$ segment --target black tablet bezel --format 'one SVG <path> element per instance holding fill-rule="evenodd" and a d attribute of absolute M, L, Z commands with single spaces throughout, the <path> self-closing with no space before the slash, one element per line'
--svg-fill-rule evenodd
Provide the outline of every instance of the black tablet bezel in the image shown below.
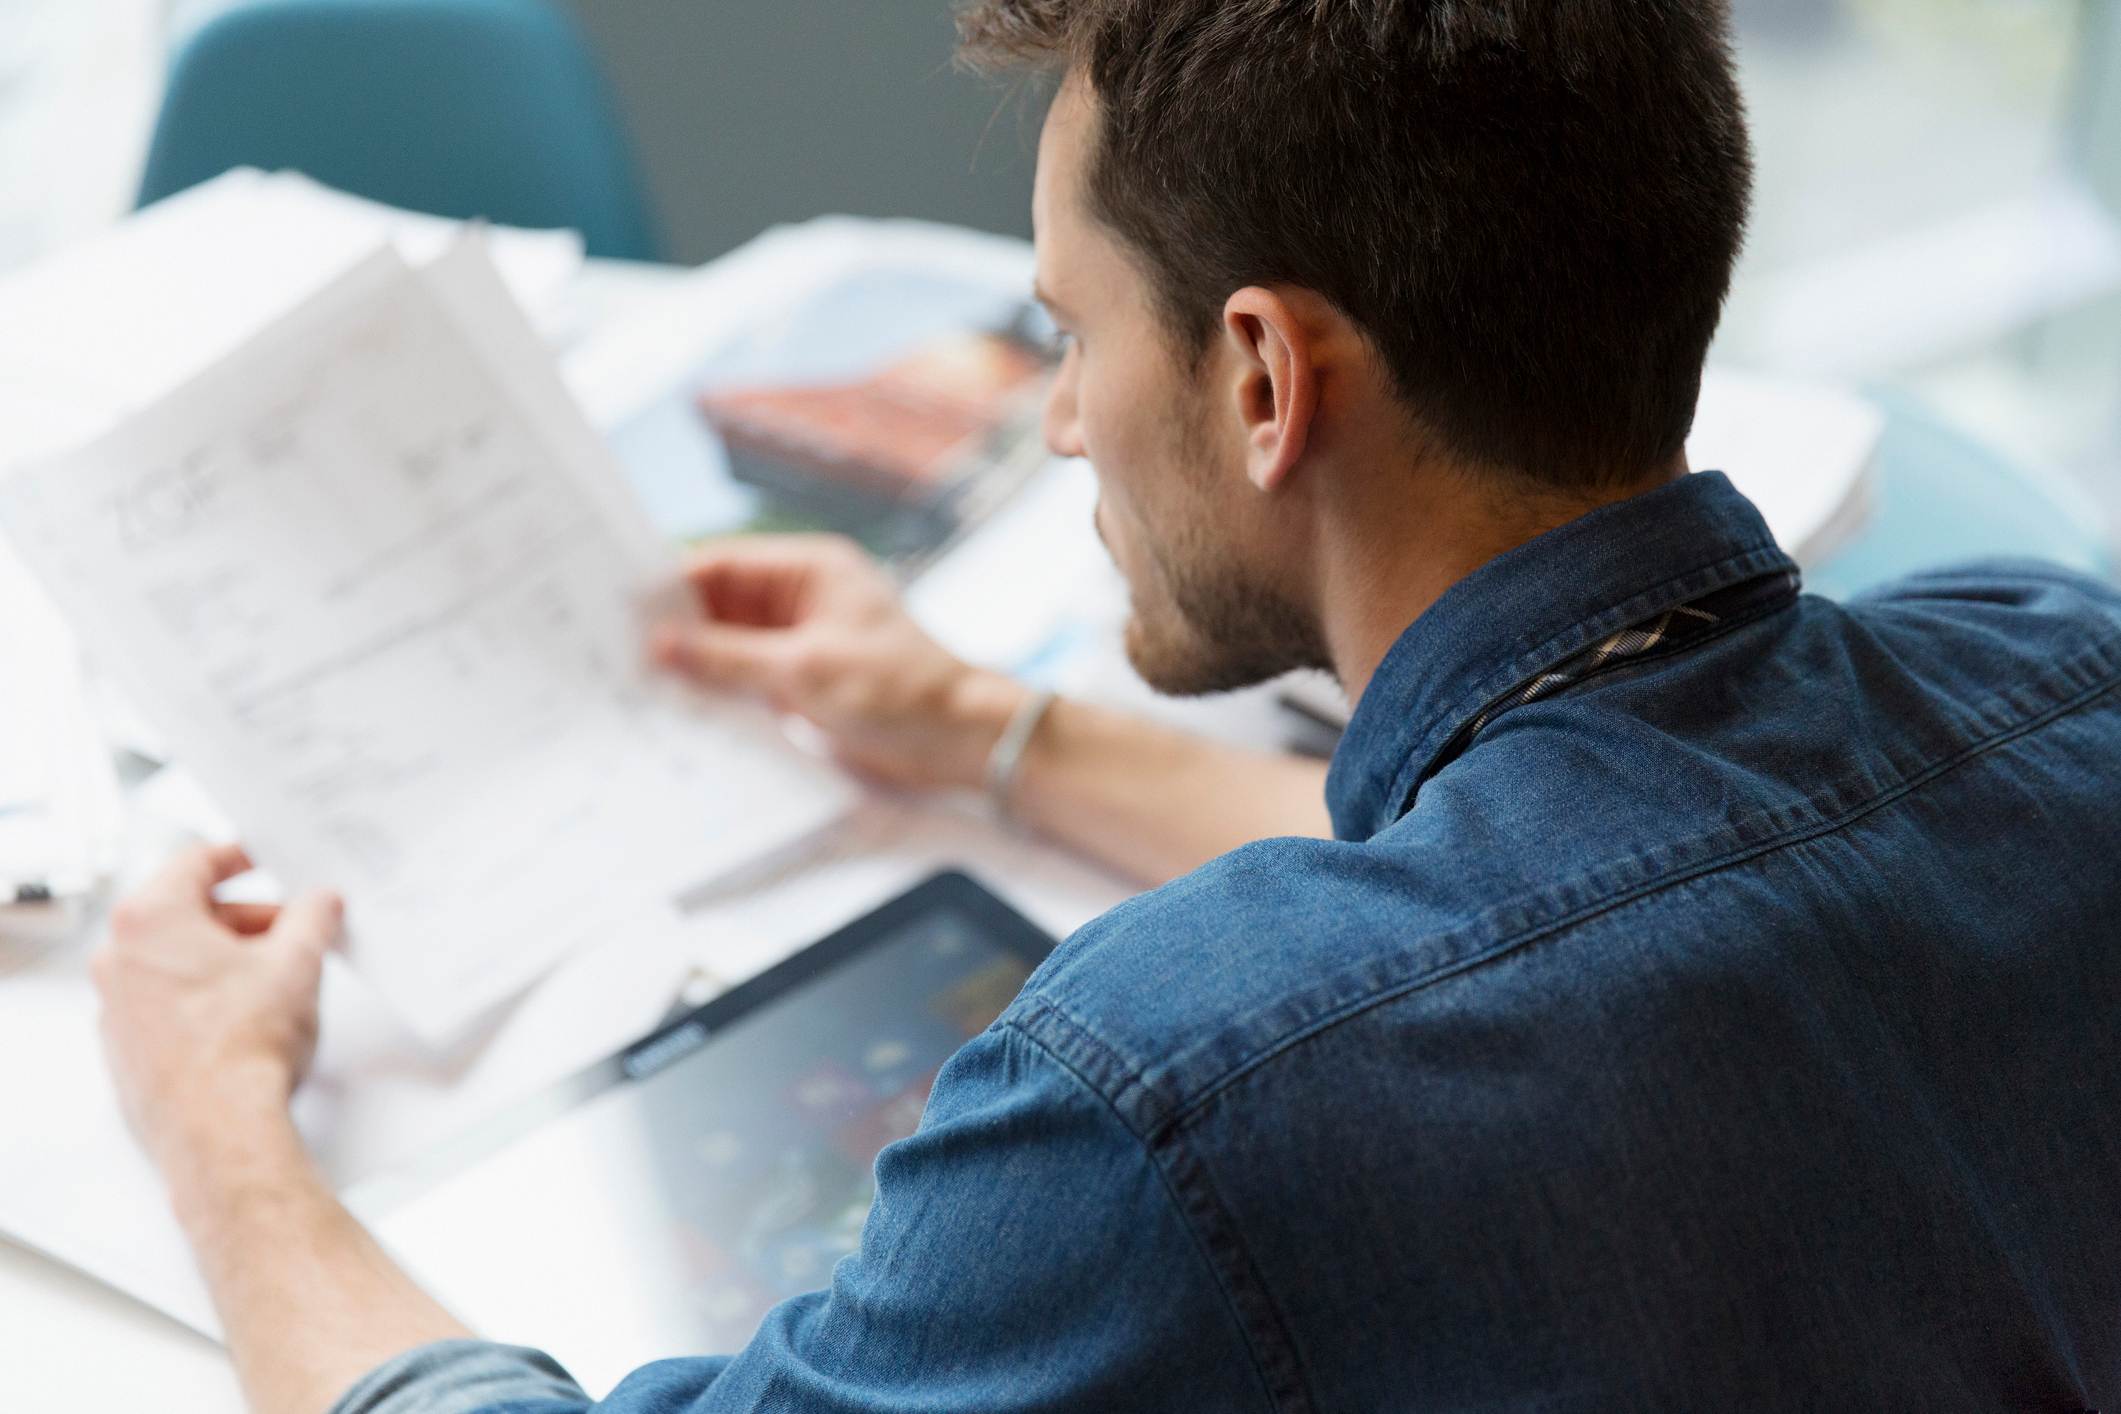
<path fill-rule="evenodd" d="M 379 1215 L 496 1152 L 542 1124 L 619 1085 L 641 1081 L 696 1052 L 717 1035 L 890 938 L 924 915 L 947 910 L 969 917 L 984 938 L 1036 970 L 1057 944 L 1054 939 L 964 872 L 941 872 L 730 990 L 657 1028 L 646 1036 L 438 1147 L 415 1163 L 354 1184 L 346 1193 L 347 1201 L 365 1214 Z"/>

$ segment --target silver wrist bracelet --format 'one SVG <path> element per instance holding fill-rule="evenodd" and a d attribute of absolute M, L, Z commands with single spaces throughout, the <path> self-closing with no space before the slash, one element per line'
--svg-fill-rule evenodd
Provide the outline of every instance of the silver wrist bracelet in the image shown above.
<path fill-rule="evenodd" d="M 1010 800 L 1024 755 L 1034 735 L 1057 698 L 1052 691 L 1038 691 L 1033 693 L 1016 709 L 989 756 L 984 774 L 988 799 L 999 817 L 1006 819 L 1011 817 Z"/>

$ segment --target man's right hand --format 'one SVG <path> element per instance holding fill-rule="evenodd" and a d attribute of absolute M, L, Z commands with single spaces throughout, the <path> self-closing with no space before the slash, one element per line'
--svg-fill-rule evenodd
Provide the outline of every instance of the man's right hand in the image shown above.
<path fill-rule="evenodd" d="M 857 543 L 835 535 L 774 535 L 733 538 L 711 546 L 695 557 L 686 574 L 703 610 L 702 623 L 659 629 L 650 642 L 655 660 L 702 685 L 756 692 L 777 710 L 801 716 L 825 733 L 841 761 L 857 772 L 892 785 L 919 788 L 977 787 L 988 757 L 1028 690 L 1004 676 L 971 667 L 937 644 L 907 615 L 893 581 Z"/>

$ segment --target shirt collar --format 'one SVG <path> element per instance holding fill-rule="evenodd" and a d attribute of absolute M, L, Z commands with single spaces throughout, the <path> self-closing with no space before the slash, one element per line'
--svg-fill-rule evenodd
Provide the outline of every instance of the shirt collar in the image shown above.
<path fill-rule="evenodd" d="M 1600 508 L 1498 557 L 1456 584 L 1403 633 L 1372 676 L 1331 764 L 1326 797 L 1339 838 L 1365 840 L 1399 819 L 1447 746 L 1485 709 L 1535 675 L 1548 671 L 1606 635 L 1725 587 L 1771 573 L 1797 573 L 1756 509 L 1720 471 L 1689 475 L 1645 494 Z"/>

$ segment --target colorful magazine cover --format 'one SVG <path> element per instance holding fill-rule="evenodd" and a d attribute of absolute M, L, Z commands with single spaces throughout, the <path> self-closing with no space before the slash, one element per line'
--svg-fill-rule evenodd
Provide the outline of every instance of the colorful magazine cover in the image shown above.
<path fill-rule="evenodd" d="M 748 384 L 702 391 L 697 406 L 722 443 L 732 478 L 760 493 L 759 509 L 748 529 L 824 528 L 851 534 L 888 559 L 916 567 L 976 524 L 1043 462 L 1038 419 L 1052 356 L 1021 319 L 1002 329 L 959 329 L 931 337 L 866 376 L 829 381 Z"/>

